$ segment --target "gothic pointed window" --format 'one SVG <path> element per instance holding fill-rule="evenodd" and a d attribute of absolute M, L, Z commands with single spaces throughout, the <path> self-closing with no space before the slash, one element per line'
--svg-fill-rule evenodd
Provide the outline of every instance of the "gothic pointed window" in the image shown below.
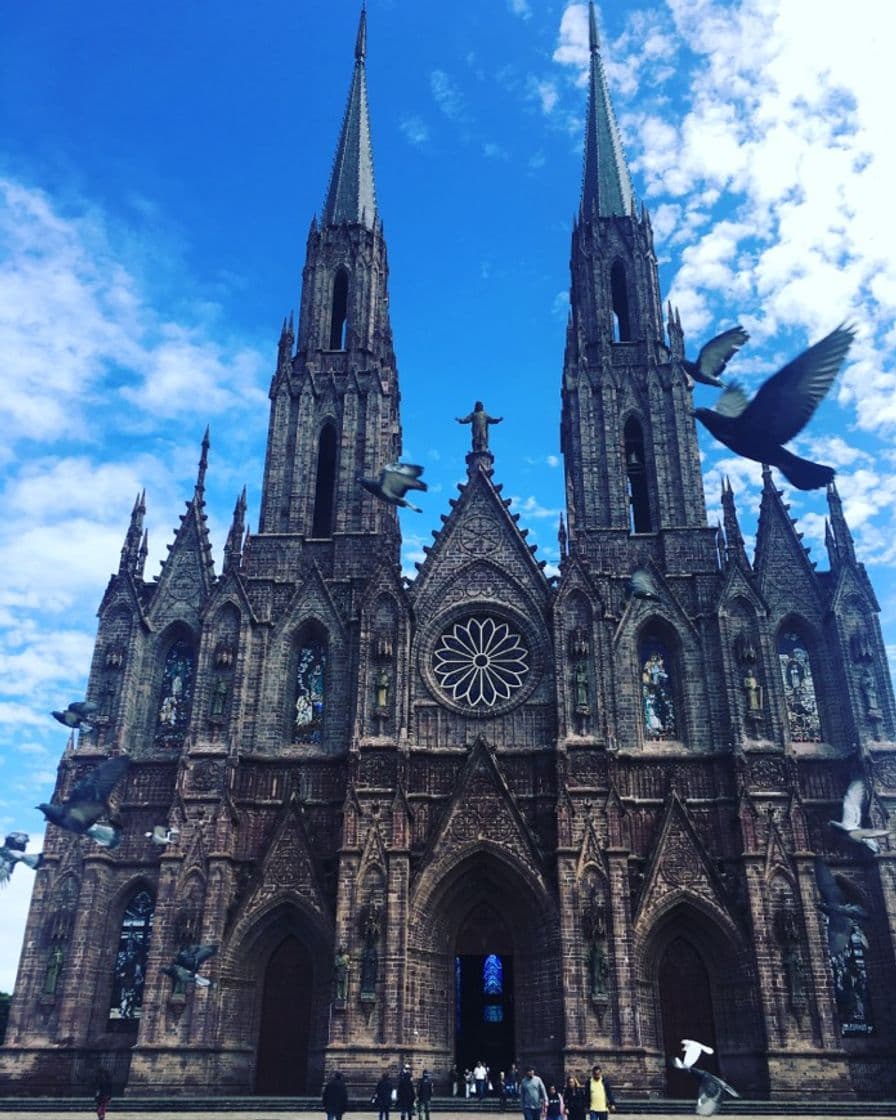
<path fill-rule="evenodd" d="M 837 954 L 829 954 L 834 983 L 835 997 L 842 1036 L 865 1036 L 873 1034 L 875 1029 L 872 1013 L 867 958 L 868 940 L 854 922 L 847 947 Z"/>
<path fill-rule="evenodd" d="M 821 720 L 815 684 L 807 642 L 795 626 L 785 626 L 778 636 L 778 652 L 781 669 L 791 740 L 797 742 L 817 742 L 822 740 Z"/>
<path fill-rule="evenodd" d="M 195 651 L 192 641 L 185 637 L 179 637 L 170 646 L 164 660 L 161 689 L 158 703 L 154 738 L 157 745 L 176 748 L 182 744 L 189 722 L 195 671 Z"/>
<path fill-rule="evenodd" d="M 319 440 L 312 534 L 314 538 L 331 538 L 333 529 L 334 501 L 336 474 L 337 441 L 335 427 L 332 423 L 326 423 L 322 429 Z"/>
<path fill-rule="evenodd" d="M 346 330 L 348 295 L 348 275 L 344 269 L 339 269 L 334 279 L 332 296 L 329 349 L 334 350 L 346 350 Z"/>
<path fill-rule="evenodd" d="M 112 992 L 109 1013 L 110 1030 L 136 1032 L 142 1010 L 147 958 L 153 923 L 154 900 L 149 891 L 144 888 L 135 893 L 127 904 L 123 914 L 113 972 Z"/>
<path fill-rule="evenodd" d="M 649 740 L 674 740 L 680 738 L 679 722 L 677 708 L 677 685 L 674 659 L 669 644 L 661 633 L 649 630 L 643 637 L 639 645 L 639 657 L 641 684 L 641 699 L 645 738 Z"/>
<path fill-rule="evenodd" d="M 624 453 L 629 506 L 630 531 L 634 533 L 647 533 L 653 531 L 653 525 L 651 517 L 644 438 L 641 426 L 637 419 L 630 417 L 625 424 L 624 433 Z"/>
<path fill-rule="evenodd" d="M 610 279 L 613 321 L 613 342 L 627 342 L 632 340 L 626 275 L 623 263 L 617 260 L 612 266 Z"/>
<path fill-rule="evenodd" d="M 305 631 L 298 644 L 295 677 L 295 695 L 293 721 L 293 742 L 305 744 L 321 744 L 325 706 L 325 693 L 327 669 L 327 647 L 325 634 L 320 630 L 313 628 Z"/>

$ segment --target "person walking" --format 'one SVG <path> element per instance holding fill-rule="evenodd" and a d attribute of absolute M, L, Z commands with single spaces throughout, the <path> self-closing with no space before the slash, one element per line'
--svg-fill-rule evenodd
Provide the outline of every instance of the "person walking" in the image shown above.
<path fill-rule="evenodd" d="M 106 1113 L 108 1105 L 111 1099 L 111 1085 L 107 1072 L 101 1067 L 99 1067 L 96 1078 L 95 1101 L 98 1120 L 105 1120 Z"/>
<path fill-rule="evenodd" d="M 541 1120 L 542 1107 L 546 1104 L 547 1094 L 543 1081 L 536 1074 L 533 1066 L 528 1066 L 523 1077 L 520 1081 L 518 1089 L 520 1106 L 525 1120 Z"/>
<path fill-rule="evenodd" d="M 405 1065 L 400 1074 L 397 1089 L 397 1104 L 400 1115 L 400 1120 L 413 1120 L 413 1116 L 416 1097 L 410 1066 Z"/>
<path fill-rule="evenodd" d="M 493 1086 L 499 1098 L 501 1112 L 506 1109 L 507 1094 L 505 1076 L 504 1071 L 500 1071 L 497 1080 Z"/>
<path fill-rule="evenodd" d="M 455 1063 L 451 1068 L 449 1074 L 449 1079 L 451 1094 L 454 1097 L 459 1096 L 460 1075 L 459 1074 L 457 1065 Z"/>
<path fill-rule="evenodd" d="M 467 1068 L 464 1073 L 464 1083 L 465 1099 L 469 1099 L 472 1095 L 474 1090 L 474 1081 L 472 1069 Z"/>
<path fill-rule="evenodd" d="M 548 1087 L 547 1094 L 547 1101 L 545 1113 L 546 1120 L 562 1120 L 565 1110 L 564 1100 L 562 1095 L 552 1082 Z"/>
<path fill-rule="evenodd" d="M 378 1120 L 389 1120 L 389 1115 L 392 1103 L 392 1097 L 393 1085 L 387 1069 L 383 1074 L 376 1086 L 372 1101 L 376 1106 L 378 1110 Z"/>
<path fill-rule="evenodd" d="M 433 1083 L 428 1071 L 424 1070 L 417 1084 L 416 1092 L 417 1096 L 417 1104 L 419 1120 L 430 1120 L 430 1104 L 433 1093 Z"/>
<path fill-rule="evenodd" d="M 328 1120 L 341 1120 L 348 1107 L 348 1090 L 341 1072 L 335 1071 L 323 1089 L 322 1104 Z"/>
<path fill-rule="evenodd" d="M 563 1093 L 567 1120 L 585 1120 L 586 1106 L 586 1093 L 585 1089 L 574 1075 L 570 1074 L 566 1080 Z"/>
<path fill-rule="evenodd" d="M 616 1103 L 612 1087 L 607 1079 L 603 1077 L 600 1065 L 595 1064 L 592 1069 L 592 1074 L 588 1086 L 588 1094 L 589 1120 L 607 1120 L 608 1112 L 615 1111 Z"/>
<path fill-rule="evenodd" d="M 488 1069 L 481 1059 L 474 1065 L 473 1074 L 476 1095 L 481 1104 L 485 1099 L 488 1074 Z"/>

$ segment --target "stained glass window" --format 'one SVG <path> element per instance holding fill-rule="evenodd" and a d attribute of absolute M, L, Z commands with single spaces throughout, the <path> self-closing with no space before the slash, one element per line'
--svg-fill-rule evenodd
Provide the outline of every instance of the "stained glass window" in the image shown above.
<path fill-rule="evenodd" d="M 166 746 L 176 746 L 182 743 L 189 719 L 194 680 L 195 654 L 191 643 L 185 639 L 179 639 L 170 648 L 165 660 L 163 679 L 156 722 L 155 741 Z"/>
<path fill-rule="evenodd" d="M 294 742 L 317 744 L 322 741 L 322 729 L 325 701 L 326 645 L 321 639 L 315 637 L 305 641 L 299 648 L 296 673 L 296 696 L 294 712 Z"/>
<path fill-rule="evenodd" d="M 154 900 L 148 891 L 142 889 L 132 898 L 124 912 L 113 974 L 113 982 L 109 1018 L 113 1022 L 128 1025 L 134 1030 L 141 1014 L 148 949 L 153 922 Z"/>
<path fill-rule="evenodd" d="M 809 656 L 804 639 L 796 631 L 783 631 L 779 638 L 778 647 L 791 739 L 802 742 L 816 742 L 821 740 L 821 726 L 815 688 Z"/>
<path fill-rule="evenodd" d="M 673 680 L 671 675 L 672 661 L 666 644 L 658 637 L 653 635 L 646 638 L 641 644 L 640 650 L 642 703 L 646 738 L 656 740 L 673 739 L 677 737 L 677 729 Z"/>
<path fill-rule="evenodd" d="M 484 995 L 503 995 L 503 965 L 500 956 L 492 954 L 485 957 L 483 964 L 482 989 Z"/>
<path fill-rule="evenodd" d="M 495 1004 L 488 1004 L 483 1007 L 483 1021 L 487 1023 L 499 1023 L 503 1022 L 503 1005 L 499 1003 Z"/>

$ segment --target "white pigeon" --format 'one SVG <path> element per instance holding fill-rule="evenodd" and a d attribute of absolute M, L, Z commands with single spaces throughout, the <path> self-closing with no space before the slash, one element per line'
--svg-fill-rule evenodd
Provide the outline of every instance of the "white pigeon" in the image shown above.
<path fill-rule="evenodd" d="M 865 784 L 861 778 L 856 778 L 849 784 L 843 800 L 841 821 L 830 820 L 828 824 L 846 833 L 855 842 L 865 844 L 874 854 L 879 853 L 880 847 L 876 838 L 888 836 L 888 830 L 882 829 L 863 828 L 861 824 L 862 809 L 865 798 Z"/>
<path fill-rule="evenodd" d="M 691 1067 L 700 1058 L 701 1054 L 710 1054 L 714 1053 L 714 1049 L 698 1041 L 690 1039 L 681 1039 L 683 1055 L 682 1063 L 686 1067 Z"/>
<path fill-rule="evenodd" d="M 731 1086 L 721 1078 L 701 1068 L 687 1065 L 676 1057 L 672 1060 L 673 1067 L 685 1071 L 698 1078 L 698 1095 L 696 1103 L 696 1114 L 702 1116 L 710 1116 L 715 1114 L 721 1106 L 724 1093 L 739 1098 L 740 1094 Z"/>
<path fill-rule="evenodd" d="M 151 839 L 153 843 L 162 846 L 166 845 L 172 842 L 174 837 L 179 836 L 179 830 L 175 828 L 167 828 L 163 825 L 156 825 L 151 832 L 147 832 L 144 834 L 147 839 Z"/>

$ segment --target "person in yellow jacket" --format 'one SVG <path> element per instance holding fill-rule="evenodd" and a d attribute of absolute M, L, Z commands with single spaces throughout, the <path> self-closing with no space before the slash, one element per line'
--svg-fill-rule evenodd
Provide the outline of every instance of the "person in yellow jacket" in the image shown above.
<path fill-rule="evenodd" d="M 616 1102 L 612 1087 L 608 1080 L 603 1078 L 600 1065 L 593 1065 L 592 1074 L 588 1084 L 589 1114 L 589 1120 L 607 1120 L 608 1112 L 616 1110 Z"/>

